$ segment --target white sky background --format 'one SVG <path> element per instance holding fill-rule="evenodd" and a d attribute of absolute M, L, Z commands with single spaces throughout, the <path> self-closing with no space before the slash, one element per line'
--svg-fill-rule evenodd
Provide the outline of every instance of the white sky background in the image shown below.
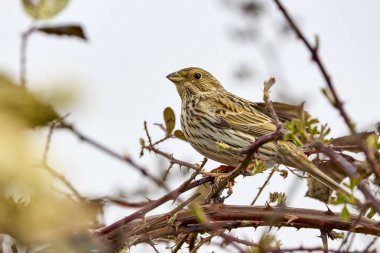
<path fill-rule="evenodd" d="M 90 42 L 84 43 L 76 39 L 33 34 L 28 48 L 28 79 L 32 90 L 64 89 L 77 91 L 77 103 L 70 107 L 61 108 L 62 113 L 71 112 L 69 120 L 88 135 L 120 152 L 126 152 L 138 160 L 139 147 L 138 138 L 144 136 L 143 121 L 148 120 L 154 138 L 159 138 L 161 133 L 152 123 L 162 121 L 162 111 L 167 106 L 171 106 L 179 117 L 180 109 L 180 100 L 173 85 L 165 78 L 167 74 L 184 67 L 197 66 L 207 69 L 219 79 L 227 89 L 240 96 L 257 101 L 262 101 L 262 82 L 274 75 L 278 80 L 272 91 L 272 98 L 280 101 L 294 97 L 298 101 L 306 100 L 308 111 L 333 127 L 333 135 L 346 134 L 347 130 L 337 112 L 332 109 L 320 92 L 324 83 L 304 46 L 291 33 L 283 38 L 278 35 L 278 23 L 284 19 L 269 0 L 266 14 L 257 25 L 265 36 L 261 43 L 242 43 L 229 37 L 230 30 L 237 25 L 244 25 L 236 10 L 229 9 L 220 1 L 193 0 L 189 1 L 162 0 L 116 1 L 84 0 L 72 0 L 66 9 L 49 24 L 80 23 L 85 29 Z M 349 113 L 360 129 L 372 129 L 375 122 L 379 121 L 379 89 L 378 79 L 380 48 L 379 10 L 380 1 L 295 1 L 283 1 L 309 39 L 319 34 L 321 40 L 320 53 L 332 77 Z M 130 192 L 136 185 L 149 187 L 152 183 L 144 179 L 131 168 L 79 142 L 70 134 L 61 132 L 54 135 L 50 157 L 51 163 L 57 170 L 62 171 L 84 196 L 98 197 L 117 194 L 119 190 Z M 20 34 L 30 24 L 30 19 L 23 13 L 19 1 L 0 0 L 0 70 L 18 79 Z M 291 206 L 325 209 L 324 205 L 303 197 L 307 185 L 291 177 L 284 181 L 276 175 L 267 190 L 286 192 L 294 182 L 300 185 L 290 201 Z M 249 204 L 268 174 L 238 181 L 235 196 L 226 203 L 235 204 Z M 296 231 L 292 229 L 283 229 L 277 234 L 286 246 L 297 246 L 301 243 L 308 246 L 320 245 L 319 231 Z M 173 140 L 162 146 L 162 150 L 174 152 L 176 157 L 196 163 L 202 159 L 189 145 L 181 141 Z M 241 62 L 255 69 L 253 80 L 242 81 L 234 77 L 233 72 Z M 157 160 L 153 154 L 147 154 L 139 162 L 158 174 L 163 167 L 157 165 Z M 130 210 L 113 207 L 108 209 L 107 222 L 112 222 L 128 214 Z M 269 43 L 279 54 L 270 60 L 266 49 Z M 355 245 L 362 249 L 366 240 L 359 236 Z M 262 205 L 269 195 L 266 190 L 258 202 Z M 251 229 L 248 236 L 258 238 L 260 234 Z M 215 168 L 217 164 L 209 161 L 207 169 Z M 134 200 L 142 200 L 141 196 L 128 198 Z M 159 196 L 153 194 L 146 197 L 153 198 Z M 173 187 L 181 182 L 173 182 Z"/>

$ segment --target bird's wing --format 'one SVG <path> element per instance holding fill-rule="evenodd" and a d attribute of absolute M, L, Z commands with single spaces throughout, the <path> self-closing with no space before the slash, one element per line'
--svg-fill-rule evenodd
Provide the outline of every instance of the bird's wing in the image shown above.
<path fill-rule="evenodd" d="M 228 94 L 223 94 L 223 96 L 215 96 L 204 99 L 201 103 L 201 106 L 206 109 L 209 114 L 214 118 L 216 127 L 223 128 L 229 128 L 243 132 L 257 137 L 263 135 L 276 131 L 276 126 L 273 120 L 265 114 L 256 109 L 256 104 L 244 99 Z"/>
<path fill-rule="evenodd" d="M 305 111 L 303 111 L 303 104 L 297 105 L 293 105 L 282 103 L 277 102 L 273 102 L 272 104 L 275 111 L 280 121 L 284 123 L 284 122 L 289 121 L 293 119 L 300 118 L 300 117 L 303 112 L 304 117 L 307 117 L 309 114 Z M 265 103 L 256 103 L 255 106 L 256 109 L 270 117 L 272 117 L 270 110 L 268 108 Z"/>

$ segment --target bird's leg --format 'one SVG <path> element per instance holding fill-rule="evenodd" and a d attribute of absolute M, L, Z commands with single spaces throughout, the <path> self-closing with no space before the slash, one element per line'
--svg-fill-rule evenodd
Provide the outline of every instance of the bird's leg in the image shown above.
<path fill-rule="evenodd" d="M 212 173 L 228 173 L 234 170 L 237 167 L 226 165 L 220 165 L 220 166 L 210 171 Z"/>
<path fill-rule="evenodd" d="M 235 169 L 236 167 L 231 166 L 227 165 L 220 165 L 220 166 L 214 169 L 213 169 L 209 172 L 202 172 L 202 175 L 205 176 L 211 176 L 216 178 L 217 179 L 222 179 L 228 175 L 228 173 L 229 173 Z"/>

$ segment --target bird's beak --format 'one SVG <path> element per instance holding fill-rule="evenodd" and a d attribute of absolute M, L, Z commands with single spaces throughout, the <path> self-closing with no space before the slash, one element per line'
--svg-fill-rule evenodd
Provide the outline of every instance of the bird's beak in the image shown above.
<path fill-rule="evenodd" d="M 182 81 L 186 79 L 181 75 L 181 74 L 177 72 L 174 72 L 166 76 L 169 80 L 176 84 L 180 83 Z"/>

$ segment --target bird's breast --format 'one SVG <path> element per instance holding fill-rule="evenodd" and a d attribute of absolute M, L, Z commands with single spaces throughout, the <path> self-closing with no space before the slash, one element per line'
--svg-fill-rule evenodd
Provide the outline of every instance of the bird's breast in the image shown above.
<path fill-rule="evenodd" d="M 228 165 L 237 166 L 242 159 L 241 151 L 251 143 L 254 139 L 254 137 L 241 133 L 233 129 L 223 128 L 217 127 L 217 118 L 208 110 L 206 110 L 194 103 L 190 102 L 189 103 L 183 104 L 181 114 L 181 126 L 184 134 L 189 143 L 201 154 L 211 159 Z"/>

